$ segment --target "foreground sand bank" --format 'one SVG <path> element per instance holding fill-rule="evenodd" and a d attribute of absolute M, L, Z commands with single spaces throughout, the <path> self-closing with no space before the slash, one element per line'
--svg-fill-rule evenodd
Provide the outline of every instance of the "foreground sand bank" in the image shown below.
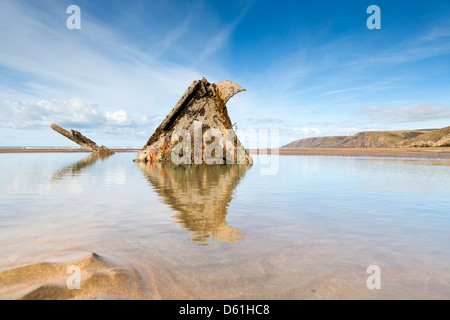
<path fill-rule="evenodd" d="M 60 257 L 55 261 L 44 261 L 0 272 L 0 299 L 40 300 L 47 299 L 53 300 L 68 299 L 138 299 L 143 297 L 143 282 L 138 271 L 134 268 L 111 260 L 95 253 L 73 253 L 65 257 Z M 83 278 L 80 271 L 80 283 L 78 286 L 75 278 L 71 280 L 70 275 L 75 272 L 74 266 L 83 271 Z"/>
<path fill-rule="evenodd" d="M 278 151 L 280 155 L 310 155 L 333 156 L 354 156 L 361 157 L 365 156 L 372 157 L 385 157 L 408 158 L 450 159 L 450 148 L 327 148 L 295 149 L 280 148 Z M 265 149 L 250 149 L 250 154 L 258 154 L 267 150 Z M 266 151 L 271 154 L 271 148 Z"/>
<path fill-rule="evenodd" d="M 220 250 L 210 250 L 207 254 L 202 250 L 187 250 L 176 257 L 165 254 L 159 249 L 142 249 L 124 255 L 122 247 L 112 255 L 95 253 L 91 251 L 61 252 L 57 249 L 48 251 L 48 259 L 31 258 L 33 262 L 6 269 L 0 269 L 0 300 L 138 300 L 142 299 L 157 300 L 201 299 L 228 300 L 280 299 L 285 300 L 326 299 L 445 299 L 448 295 L 448 276 L 430 268 L 428 263 L 401 253 L 383 249 L 368 250 L 366 239 L 351 250 L 341 244 L 331 244 L 336 240 L 326 239 L 323 243 L 295 242 L 285 245 L 271 247 L 267 250 L 257 245 L 256 252 L 219 259 L 225 253 Z M 380 263 L 385 281 L 383 290 L 368 290 L 366 286 L 367 276 L 366 269 L 379 252 L 387 260 Z M 76 285 L 73 266 L 79 268 L 81 277 L 78 289 L 69 286 Z M 192 263 L 192 259 L 207 256 L 206 260 Z M 179 246 L 172 242 L 170 250 L 180 250 Z M 418 270 L 410 270 L 407 266 L 414 262 Z M 236 247 L 232 251 L 237 254 L 241 248 Z"/>

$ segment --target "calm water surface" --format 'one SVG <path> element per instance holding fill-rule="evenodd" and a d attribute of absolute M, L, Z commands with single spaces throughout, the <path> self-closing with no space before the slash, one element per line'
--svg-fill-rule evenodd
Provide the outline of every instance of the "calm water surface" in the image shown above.
<path fill-rule="evenodd" d="M 105 159 L 78 153 L 54 153 L 50 154 L 0 154 L 0 270 L 4 273 L 18 267 L 34 265 L 76 252 L 93 252 L 112 259 L 138 271 L 140 278 L 140 298 L 173 299 L 293 299 L 362 298 L 366 299 L 417 298 L 450 298 L 450 161 L 440 160 L 332 157 L 310 156 L 280 156 L 278 173 L 274 175 L 261 175 L 260 165 L 246 166 L 200 166 L 182 167 L 133 163 L 134 153 L 120 153 Z M 381 290 L 368 290 L 366 283 L 369 276 L 366 271 L 370 265 L 378 265 L 381 271 Z M 27 287 L 46 281 L 43 277 L 21 274 L 14 282 L 27 281 Z M 3 281 L 0 298 L 15 298 L 11 282 Z"/>

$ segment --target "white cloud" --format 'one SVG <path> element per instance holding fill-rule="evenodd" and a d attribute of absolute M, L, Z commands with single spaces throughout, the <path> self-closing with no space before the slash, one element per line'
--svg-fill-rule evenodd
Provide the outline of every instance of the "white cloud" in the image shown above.
<path fill-rule="evenodd" d="M 127 122 L 128 118 L 127 112 L 124 110 L 117 110 L 119 111 L 111 112 L 106 112 L 106 118 L 107 120 L 117 124 L 123 124 Z"/>
<path fill-rule="evenodd" d="M 296 134 L 297 136 L 308 137 L 317 136 L 320 132 L 321 131 L 317 128 L 294 128 L 293 130 Z"/>
<path fill-rule="evenodd" d="M 0 126 L 5 127 L 36 127 L 47 126 L 53 123 L 71 124 L 83 127 L 95 125 L 102 123 L 103 117 L 97 105 L 86 103 L 78 99 L 72 99 L 67 101 L 49 100 L 41 100 L 37 102 L 24 102 L 18 101 L 0 100 L 0 113 L 2 116 L 0 122 Z"/>
<path fill-rule="evenodd" d="M 427 104 L 420 104 L 411 106 L 397 108 L 389 106 L 379 106 L 363 107 L 361 110 L 362 115 L 372 121 L 383 123 L 422 122 L 422 121 L 446 119 L 450 119 L 450 107 Z"/>
<path fill-rule="evenodd" d="M 37 102 L 27 102 L 4 100 L 0 100 L 0 127 L 7 128 L 32 128 L 47 127 L 54 123 L 72 128 L 96 128 L 101 131 L 105 131 L 123 128 L 128 128 L 134 132 L 140 130 L 157 125 L 161 119 L 160 117 L 143 116 L 138 119 L 131 118 L 126 111 L 122 109 L 110 112 L 103 112 L 98 105 L 85 102 L 79 99 L 72 99 L 67 101 L 51 100 L 41 100 Z"/>

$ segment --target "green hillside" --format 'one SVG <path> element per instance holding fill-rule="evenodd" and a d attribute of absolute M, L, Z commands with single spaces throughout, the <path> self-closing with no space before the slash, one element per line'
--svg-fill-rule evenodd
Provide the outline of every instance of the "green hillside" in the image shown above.
<path fill-rule="evenodd" d="M 441 129 L 402 130 L 396 131 L 374 131 L 360 132 L 352 136 L 334 136 L 307 138 L 294 141 L 281 148 L 379 148 L 402 147 L 450 147 L 450 127 L 446 127 Z"/>

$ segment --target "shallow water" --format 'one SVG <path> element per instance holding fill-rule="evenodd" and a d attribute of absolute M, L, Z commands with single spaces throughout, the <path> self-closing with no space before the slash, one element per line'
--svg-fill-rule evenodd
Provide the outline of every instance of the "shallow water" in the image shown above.
<path fill-rule="evenodd" d="M 261 175 L 262 163 L 251 166 L 203 166 L 181 167 L 133 163 L 134 153 L 122 153 L 103 159 L 83 154 L 50 153 L 46 154 L 0 154 L 0 298 L 98 298 L 203 299 L 381 299 L 450 298 L 450 161 L 432 160 L 308 156 L 280 156 L 278 171 L 273 175 Z M 60 269 L 72 264 L 79 265 L 83 280 L 76 296 L 66 294 L 65 279 L 70 276 Z M 379 265 L 381 289 L 369 290 L 366 285 L 369 265 Z M 60 290 L 49 290 L 49 283 L 59 286 Z"/>

